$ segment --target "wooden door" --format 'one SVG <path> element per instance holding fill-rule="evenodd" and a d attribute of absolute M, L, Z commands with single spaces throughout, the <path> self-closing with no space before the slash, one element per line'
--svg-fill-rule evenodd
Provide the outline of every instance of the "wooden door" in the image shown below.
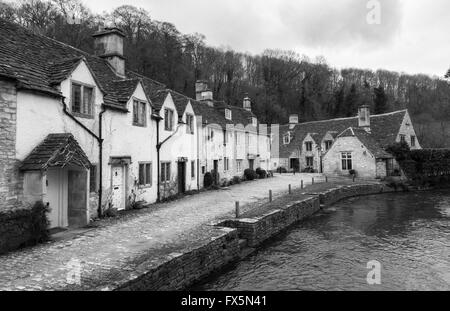
<path fill-rule="evenodd" d="M 114 166 L 112 169 L 112 201 L 113 207 L 117 209 L 118 210 L 124 210 L 125 208 L 125 188 L 124 167 L 122 166 Z"/>
<path fill-rule="evenodd" d="M 79 170 L 69 170 L 68 175 L 68 223 L 70 227 L 79 227 L 84 226 L 88 223 L 87 216 L 87 172 Z"/>

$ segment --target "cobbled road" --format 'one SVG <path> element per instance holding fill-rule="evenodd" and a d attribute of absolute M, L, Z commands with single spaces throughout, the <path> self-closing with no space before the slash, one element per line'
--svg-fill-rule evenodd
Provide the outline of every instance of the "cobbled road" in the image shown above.
<path fill-rule="evenodd" d="M 314 174 L 277 174 L 272 178 L 243 183 L 226 189 L 214 191 L 206 191 L 198 194 L 187 196 L 169 203 L 151 205 L 147 208 L 112 220 L 99 221 L 96 228 L 68 238 L 9 253 L 0 257 L 0 290 L 39 290 L 98 289 L 101 283 L 103 287 L 112 274 L 133 269 L 132 261 L 144 254 L 157 254 L 168 250 L 175 252 L 191 242 L 210 237 L 204 227 L 213 223 L 234 216 L 235 201 L 239 201 L 244 212 L 267 201 L 269 189 L 273 191 L 274 198 L 288 192 L 288 185 L 291 184 L 293 189 L 299 188 L 303 178 L 305 186 L 311 183 Z M 81 284 L 71 284 L 74 280 L 70 277 L 79 266 L 81 271 Z"/>

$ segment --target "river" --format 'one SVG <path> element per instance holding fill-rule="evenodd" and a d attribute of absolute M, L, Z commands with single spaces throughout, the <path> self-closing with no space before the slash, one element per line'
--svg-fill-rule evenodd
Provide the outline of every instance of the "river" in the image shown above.
<path fill-rule="evenodd" d="M 377 195 L 348 199 L 340 202 L 320 212 L 269 242 L 253 255 L 220 274 L 195 287 L 195 290 L 333 290 L 450 290 L 450 191 L 433 191 L 427 192 Z M 372 269 L 367 268 L 367 263 L 374 260 L 381 264 L 381 269 L 375 272 L 381 284 L 368 285 L 367 276 Z"/>

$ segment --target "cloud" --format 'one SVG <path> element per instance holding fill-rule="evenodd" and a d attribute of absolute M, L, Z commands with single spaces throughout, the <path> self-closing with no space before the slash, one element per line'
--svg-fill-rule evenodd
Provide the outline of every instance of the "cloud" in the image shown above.
<path fill-rule="evenodd" d="M 307 6 L 304 1 L 287 1 L 280 8 L 280 15 L 284 19 L 285 31 L 289 33 L 293 40 L 309 47 L 340 47 L 360 45 L 365 47 L 376 48 L 382 48 L 393 41 L 401 29 L 402 21 L 401 1 L 397 0 L 379 0 L 381 12 L 380 19 L 380 24 L 368 24 L 367 17 L 373 7 L 367 8 L 368 1 L 360 0 L 342 0 L 336 1 L 316 0 L 307 2 Z"/>

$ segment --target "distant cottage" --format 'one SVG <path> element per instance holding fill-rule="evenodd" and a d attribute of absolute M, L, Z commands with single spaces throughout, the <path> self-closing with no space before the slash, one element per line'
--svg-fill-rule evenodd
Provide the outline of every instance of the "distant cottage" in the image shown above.
<path fill-rule="evenodd" d="M 122 210 L 141 203 L 152 203 L 169 196 L 203 188 L 203 178 L 206 173 L 214 171 L 220 182 L 243 174 L 246 168 L 270 168 L 270 140 L 266 133 L 258 131 L 258 120 L 251 110 L 251 100 L 246 96 L 241 107 L 230 106 L 214 100 L 206 82 L 199 81 L 196 86 L 197 99 L 192 99 L 169 89 L 165 85 L 127 69 L 123 53 L 123 34 L 118 28 L 106 28 L 94 34 L 95 56 L 54 40 L 34 33 L 0 18 L 0 213 L 22 208 L 41 200 L 51 208 L 50 217 L 51 227 L 83 226 L 110 208 Z"/>
<path fill-rule="evenodd" d="M 272 152 L 271 167 L 275 169 L 282 167 L 292 171 L 313 171 L 330 175 L 347 175 L 354 170 L 359 177 L 379 178 L 391 175 L 398 166 L 392 155 L 385 151 L 388 146 L 396 142 L 405 141 L 413 149 L 421 149 L 411 119 L 407 110 L 398 111 L 379 115 L 370 115 L 370 110 L 368 106 L 361 106 L 358 111 L 358 116 L 354 117 L 303 123 L 298 123 L 298 115 L 291 116 L 289 124 L 279 127 L 279 152 Z"/>

